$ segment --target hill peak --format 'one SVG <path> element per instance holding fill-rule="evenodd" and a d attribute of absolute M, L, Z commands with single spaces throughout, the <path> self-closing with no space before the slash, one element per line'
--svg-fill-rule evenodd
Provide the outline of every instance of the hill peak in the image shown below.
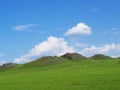
<path fill-rule="evenodd" d="M 62 57 L 72 60 L 82 60 L 87 59 L 87 58 L 80 54 L 76 53 L 67 53 L 61 56 Z"/>
<path fill-rule="evenodd" d="M 101 60 L 105 59 L 109 59 L 112 58 L 106 55 L 101 54 L 97 54 L 91 57 L 90 58 L 94 60 Z"/>

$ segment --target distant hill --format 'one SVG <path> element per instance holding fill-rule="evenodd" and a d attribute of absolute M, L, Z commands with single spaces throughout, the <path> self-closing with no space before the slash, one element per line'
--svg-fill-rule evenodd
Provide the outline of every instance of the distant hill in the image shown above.
<path fill-rule="evenodd" d="M 0 90 L 120 90 L 120 59 L 112 59 L 106 60 L 100 57 L 98 58 L 101 60 L 93 60 L 89 59 L 85 60 L 82 59 L 86 59 L 80 55 L 75 53 L 69 53 L 71 54 L 66 54 L 62 56 L 58 57 L 54 56 L 46 56 L 33 61 L 23 64 L 18 65 L 14 67 L 12 67 L 10 66 L 15 66 L 12 64 L 5 64 L 1 67 L 9 68 L 10 67 L 10 69 L 0 69 Z M 71 59 L 66 59 L 69 57 L 65 55 L 70 55 L 69 58 Z M 83 58 L 79 60 L 78 60 L 80 56 Z M 103 55 L 94 55 L 97 56 L 105 56 Z"/>
<path fill-rule="evenodd" d="M 13 68 L 17 66 L 19 67 L 20 65 L 21 68 L 28 67 L 39 67 L 46 66 L 54 64 L 56 64 L 56 65 L 60 63 L 64 63 L 67 62 L 68 63 L 70 61 L 76 61 L 87 60 L 85 59 L 90 60 L 90 59 L 94 60 L 98 60 L 111 59 L 111 57 L 105 55 L 99 54 L 97 54 L 89 58 L 86 57 L 80 54 L 76 53 L 67 53 L 59 57 L 55 56 L 45 56 L 32 61 L 24 64 L 19 65 L 19 64 L 10 63 L 2 64 L 4 65 L 0 66 L 0 69 L 8 69 Z"/>
<path fill-rule="evenodd" d="M 120 57 L 116 57 L 119 58 L 120 58 Z"/>
<path fill-rule="evenodd" d="M 68 53 L 64 54 L 63 56 L 60 56 L 68 59 L 71 60 L 75 60 L 75 61 L 79 60 L 83 60 L 87 59 L 87 58 L 77 53 Z"/>
<path fill-rule="evenodd" d="M 101 54 L 97 54 L 91 57 L 90 58 L 90 59 L 97 60 L 110 59 L 111 59 L 111 57 Z"/>
<path fill-rule="evenodd" d="M 1 66 L 0 67 L 0 68 L 5 69 L 9 69 L 14 67 L 18 65 L 17 64 L 11 63 L 6 63 Z"/>
<path fill-rule="evenodd" d="M 71 60 L 74 61 L 83 60 L 87 59 L 87 58 L 77 53 L 67 53 L 59 57 L 55 56 L 46 56 L 42 57 L 30 62 L 23 64 L 22 63 L 22 67 L 37 67 L 48 66 L 49 65 L 61 63 L 68 62 Z"/>
<path fill-rule="evenodd" d="M 40 66 L 45 66 L 53 64 L 60 63 L 65 61 L 66 60 L 61 57 L 53 56 L 45 56 L 41 58 L 39 58 L 31 62 L 29 62 L 22 65 L 25 67 L 31 67 L 31 66 L 35 67 Z"/>

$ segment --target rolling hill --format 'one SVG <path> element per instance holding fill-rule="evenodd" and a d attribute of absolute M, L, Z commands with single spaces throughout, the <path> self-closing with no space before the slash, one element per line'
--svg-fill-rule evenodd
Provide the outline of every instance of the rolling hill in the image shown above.
<path fill-rule="evenodd" d="M 83 58 L 78 60 L 77 58 L 82 56 L 81 55 L 74 53 L 70 53 L 71 56 L 72 54 L 72 59 L 67 57 L 66 58 L 66 54 L 60 57 L 52 56 L 54 57 L 49 56 L 40 58 L 31 62 L 23 64 L 19 64 L 11 68 L 4 69 L 0 69 L 0 89 L 3 90 L 119 90 L 120 88 L 120 59 L 118 58 L 114 58 L 99 60 L 94 60 L 87 58 L 86 59 L 83 55 Z"/>
<path fill-rule="evenodd" d="M 64 54 L 63 56 L 60 56 L 70 60 L 76 60 L 74 61 L 79 60 L 83 60 L 88 59 L 86 57 L 77 53 L 68 53 Z"/>
<path fill-rule="evenodd" d="M 102 60 L 109 59 L 113 59 L 110 57 L 105 55 L 99 54 L 97 54 L 91 57 L 90 58 L 94 60 Z"/>

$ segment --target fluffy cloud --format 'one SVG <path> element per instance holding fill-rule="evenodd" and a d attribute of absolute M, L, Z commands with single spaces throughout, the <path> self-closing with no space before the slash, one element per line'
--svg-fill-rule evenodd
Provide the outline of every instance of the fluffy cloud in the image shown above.
<path fill-rule="evenodd" d="M 79 52 L 84 55 L 89 56 L 96 54 L 106 54 L 112 56 L 116 56 L 120 55 L 120 44 L 111 44 L 109 45 L 110 44 L 99 47 L 92 45 L 92 46 L 88 48 L 84 48 L 84 49 Z"/>
<path fill-rule="evenodd" d="M 77 25 L 70 29 L 65 33 L 66 36 L 75 35 L 90 35 L 92 32 L 90 27 L 84 23 L 78 23 Z"/>
<path fill-rule="evenodd" d="M 28 29 L 32 27 L 38 26 L 38 24 L 28 24 L 24 25 L 20 25 L 13 27 L 13 29 L 19 31 L 23 31 Z"/>
<path fill-rule="evenodd" d="M 19 63 L 28 62 L 29 61 L 36 57 L 39 57 L 44 55 L 44 56 L 48 55 L 46 56 L 51 55 L 49 56 L 53 55 L 51 56 L 55 55 L 59 56 L 68 52 L 74 52 L 74 51 L 73 47 L 67 45 L 69 44 L 63 39 L 65 38 L 59 38 L 51 36 L 47 38 L 47 40 L 41 43 L 40 43 L 33 48 L 28 54 L 24 55 L 21 56 L 21 57 L 14 59 L 14 61 L 12 62 Z"/>

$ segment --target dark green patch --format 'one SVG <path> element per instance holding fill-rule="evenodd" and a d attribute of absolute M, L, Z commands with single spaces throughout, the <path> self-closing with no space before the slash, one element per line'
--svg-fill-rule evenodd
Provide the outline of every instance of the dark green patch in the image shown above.
<path fill-rule="evenodd" d="M 101 54 L 97 54 L 89 58 L 95 60 L 100 60 L 111 59 L 111 57 Z"/>

